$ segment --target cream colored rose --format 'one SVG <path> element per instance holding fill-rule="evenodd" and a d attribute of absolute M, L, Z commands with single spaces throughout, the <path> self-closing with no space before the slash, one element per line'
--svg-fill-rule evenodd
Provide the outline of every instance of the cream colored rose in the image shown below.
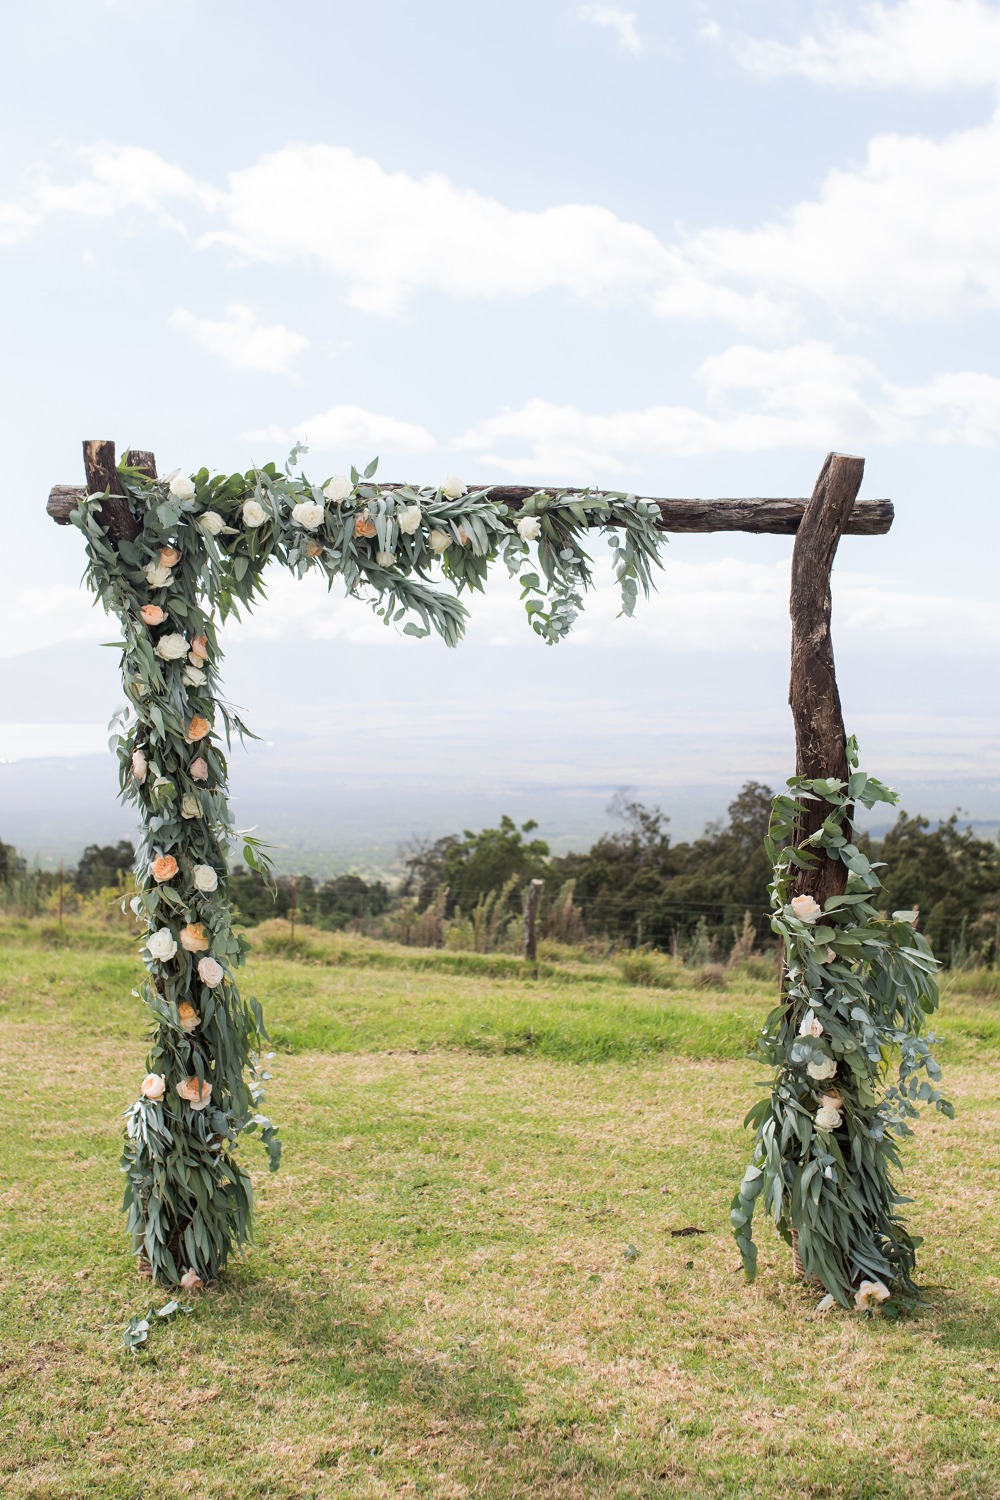
<path fill-rule="evenodd" d="M 177 953 L 177 944 L 170 929 L 165 926 L 149 935 L 146 942 L 146 949 L 152 959 L 159 962 L 166 962 L 172 959 Z"/>
<path fill-rule="evenodd" d="M 833 1058 L 825 1058 L 819 1063 L 808 1063 L 806 1070 L 808 1076 L 816 1081 L 827 1081 L 836 1076 L 837 1064 Z"/>
<path fill-rule="evenodd" d="M 148 770 L 148 762 L 142 749 L 138 748 L 133 751 L 131 758 L 131 771 L 133 778 L 137 783 L 141 784 L 145 781 Z"/>
<path fill-rule="evenodd" d="M 445 477 L 441 486 L 441 492 L 445 497 L 455 499 L 459 498 L 467 493 L 467 487 L 459 476 L 452 474 Z"/>
<path fill-rule="evenodd" d="M 177 471 L 169 478 L 169 492 L 177 499 L 183 502 L 193 499 L 195 495 L 195 485 L 189 477 Z"/>
<path fill-rule="evenodd" d="M 207 680 L 205 671 L 200 668 L 188 665 L 184 669 L 182 676 L 182 682 L 188 686 L 203 686 Z"/>
<path fill-rule="evenodd" d="M 389 550 L 381 550 L 376 553 L 376 562 L 380 567 L 388 569 L 395 565 L 396 559 L 395 553 Z"/>
<path fill-rule="evenodd" d="M 879 1280 L 862 1280 L 855 1295 L 855 1307 L 860 1310 L 877 1310 L 882 1302 L 886 1301 L 891 1295 L 889 1289 Z"/>
<path fill-rule="evenodd" d="M 331 478 L 323 489 L 323 493 L 327 500 L 334 502 L 340 502 L 349 498 L 353 492 L 353 487 L 349 478 L 342 475 L 336 475 Z"/>
<path fill-rule="evenodd" d="M 453 544 L 453 538 L 451 533 L 436 528 L 429 531 L 428 542 L 429 549 L 434 553 L 442 554 Z"/>
<path fill-rule="evenodd" d="M 155 563 L 150 563 L 144 567 L 144 574 L 150 587 L 155 589 L 167 587 L 172 581 L 172 570 Z"/>
<path fill-rule="evenodd" d="M 810 1036 L 817 1038 L 822 1035 L 824 1029 L 821 1023 L 815 1015 L 812 1009 L 808 1009 L 804 1017 L 798 1031 L 799 1036 Z"/>
<path fill-rule="evenodd" d="M 190 1293 L 202 1289 L 204 1285 L 202 1278 L 193 1269 L 188 1269 L 182 1275 L 180 1279 L 180 1286 L 185 1292 Z"/>
<path fill-rule="evenodd" d="M 198 795 L 192 791 L 183 795 L 180 806 L 180 814 L 182 818 L 190 820 L 200 818 L 204 815 Z"/>
<path fill-rule="evenodd" d="M 218 884 L 218 874 L 213 867 L 203 864 L 194 866 L 193 875 L 193 882 L 196 888 L 203 893 L 211 893 L 217 890 Z"/>
<path fill-rule="evenodd" d="M 291 515 L 296 524 L 308 530 L 314 530 L 321 525 L 325 515 L 325 511 L 323 506 L 314 501 L 301 501 L 292 508 Z"/>
<path fill-rule="evenodd" d="M 541 533 L 541 527 L 539 519 L 533 516 L 524 516 L 517 522 L 516 529 L 521 539 L 525 541 L 532 541 L 537 540 Z"/>
<path fill-rule="evenodd" d="M 817 1129 L 828 1132 L 838 1128 L 842 1123 L 842 1115 L 838 1110 L 824 1106 L 817 1110 L 815 1117 L 815 1122 Z"/>
<path fill-rule="evenodd" d="M 811 895 L 799 895 L 790 901 L 790 906 L 793 913 L 799 920 L 810 925 L 815 923 L 822 914 L 822 908 Z"/>
<path fill-rule="evenodd" d="M 217 988 L 225 977 L 225 971 L 215 958 L 207 957 L 200 960 L 198 964 L 198 974 L 203 983 L 211 989 Z"/>
<path fill-rule="evenodd" d="M 185 637 L 179 633 L 171 633 L 161 637 L 155 647 L 155 654 L 165 661 L 175 661 L 186 657 L 188 650 L 188 643 Z"/>
<path fill-rule="evenodd" d="M 265 523 L 268 518 L 267 512 L 257 500 L 251 499 L 244 503 L 242 510 L 242 517 L 245 525 L 249 528 L 254 529 Z"/>
<path fill-rule="evenodd" d="M 396 521 L 401 533 L 411 535 L 417 531 L 421 523 L 422 513 L 420 506 L 412 503 L 396 513 Z"/>
<path fill-rule="evenodd" d="M 205 1109 L 211 1101 L 211 1086 L 207 1081 L 201 1082 L 193 1075 L 175 1086 L 175 1091 L 179 1097 L 189 1103 L 192 1110 L 199 1111 Z"/>
<path fill-rule="evenodd" d="M 194 780 L 203 782 L 207 782 L 209 775 L 209 770 L 206 760 L 202 757 L 198 757 L 189 765 L 189 775 Z"/>
<path fill-rule="evenodd" d="M 165 1076 L 156 1074 L 148 1074 L 143 1078 L 140 1088 L 140 1095 L 153 1103 L 159 1101 L 164 1097 L 166 1087 Z"/>
<path fill-rule="evenodd" d="M 218 536 L 223 529 L 225 524 L 223 517 L 214 511 L 206 511 L 197 519 L 197 525 L 204 531 L 213 536 Z"/>

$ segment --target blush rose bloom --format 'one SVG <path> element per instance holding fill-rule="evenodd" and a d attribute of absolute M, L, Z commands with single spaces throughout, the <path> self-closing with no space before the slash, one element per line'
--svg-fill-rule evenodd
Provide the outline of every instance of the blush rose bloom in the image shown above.
<path fill-rule="evenodd" d="M 198 518 L 197 525 L 209 535 L 218 536 L 225 524 L 222 516 L 213 511 L 206 511 Z"/>
<path fill-rule="evenodd" d="M 193 761 L 189 767 L 189 775 L 194 780 L 203 782 L 207 782 L 209 775 L 209 769 L 205 759 L 199 756 Z"/>
<path fill-rule="evenodd" d="M 195 1007 L 188 1002 L 184 1001 L 178 1005 L 178 1018 L 181 1029 L 187 1034 L 193 1033 L 199 1027 L 201 1018 Z"/>
<path fill-rule="evenodd" d="M 144 569 L 144 574 L 150 587 L 156 589 L 168 587 L 172 580 L 172 573 L 170 569 L 150 562 Z"/>
<path fill-rule="evenodd" d="M 142 749 L 138 748 L 133 751 L 131 758 L 131 772 L 134 779 L 137 783 L 141 784 L 145 781 L 148 770 L 148 762 Z"/>
<path fill-rule="evenodd" d="M 176 1085 L 175 1091 L 179 1097 L 189 1103 L 192 1110 L 199 1111 L 205 1109 L 211 1101 L 212 1086 L 207 1082 L 199 1082 L 198 1077 L 193 1075 Z"/>
<path fill-rule="evenodd" d="M 207 736 L 210 732 L 211 726 L 208 720 L 196 714 L 191 720 L 185 734 L 185 743 L 191 744 Z"/>
<path fill-rule="evenodd" d="M 441 492 L 445 497 L 453 499 L 459 498 L 467 493 L 467 486 L 459 476 L 452 474 L 446 476 L 441 485 Z"/>
<path fill-rule="evenodd" d="M 798 919 L 807 924 L 814 924 L 822 914 L 822 909 L 812 896 L 807 894 L 794 897 L 790 903 L 791 910 Z"/>
<path fill-rule="evenodd" d="M 353 494 L 353 485 L 348 477 L 341 475 L 336 475 L 331 478 L 323 489 L 323 493 L 327 500 L 334 502 L 339 502 L 347 499 Z"/>
<path fill-rule="evenodd" d="M 218 875 L 215 869 L 209 865 L 199 864 L 194 867 L 193 874 L 193 883 L 200 892 L 207 894 L 214 892 L 218 887 Z"/>
<path fill-rule="evenodd" d="M 532 541 L 537 540 L 541 533 L 541 527 L 539 519 L 533 516 L 524 516 L 516 524 L 517 533 L 523 541 Z"/>
<path fill-rule="evenodd" d="M 822 1024 L 815 1015 L 812 1009 L 808 1009 L 804 1017 L 798 1031 L 799 1036 L 810 1036 L 817 1038 L 822 1035 L 824 1029 Z"/>
<path fill-rule="evenodd" d="M 829 1132 L 839 1127 L 842 1123 L 842 1116 L 839 1110 L 823 1106 L 816 1111 L 815 1122 L 817 1129 Z"/>
<path fill-rule="evenodd" d="M 217 988 L 225 977 L 225 971 L 215 958 L 205 957 L 198 962 L 198 974 L 203 983 L 211 989 Z"/>
<path fill-rule="evenodd" d="M 307 544 L 305 550 L 307 557 L 314 558 L 322 555 L 324 549 L 322 545 L 315 541 Z"/>
<path fill-rule="evenodd" d="M 320 526 L 325 516 L 324 507 L 315 501 L 303 501 L 298 503 L 292 508 L 291 515 L 294 522 L 305 529 L 314 530 Z"/>
<path fill-rule="evenodd" d="M 181 552 L 176 548 L 172 546 L 160 547 L 159 558 L 159 562 L 161 567 L 171 568 L 181 561 Z"/>
<path fill-rule="evenodd" d="M 186 656 L 188 651 L 188 644 L 186 639 L 181 633 L 170 633 L 160 638 L 155 647 L 155 654 L 165 661 L 174 661 L 179 660 Z"/>
<path fill-rule="evenodd" d="M 189 660 L 193 666 L 199 665 L 208 661 L 208 649 L 207 636 L 195 634 L 190 643 Z"/>
<path fill-rule="evenodd" d="M 827 1081 L 835 1077 L 837 1072 L 837 1062 L 831 1058 L 825 1058 L 819 1063 L 808 1063 L 806 1070 L 808 1076 L 816 1081 Z"/>
<path fill-rule="evenodd" d="M 429 531 L 428 546 L 433 553 L 441 554 L 453 544 L 453 536 L 448 532 L 436 528 Z"/>
<path fill-rule="evenodd" d="M 165 1076 L 151 1073 L 144 1077 L 140 1086 L 140 1095 L 153 1103 L 159 1101 L 164 1097 L 166 1087 Z"/>
<path fill-rule="evenodd" d="M 206 952 L 210 946 L 210 941 L 202 923 L 188 923 L 179 933 L 181 947 L 188 952 Z"/>
<path fill-rule="evenodd" d="M 165 883 L 171 880 L 177 875 L 179 867 L 176 859 L 171 855 L 160 855 L 151 862 L 150 872 L 155 882 L 159 884 Z"/>
<path fill-rule="evenodd" d="M 245 525 L 249 528 L 254 529 L 265 523 L 268 518 L 266 510 L 257 500 L 251 499 L 244 503 L 242 510 L 242 517 Z"/>
<path fill-rule="evenodd" d="M 169 491 L 177 500 L 188 501 L 194 498 L 195 492 L 195 485 L 189 477 L 180 473 L 180 471 L 175 471 L 169 478 Z"/>
<path fill-rule="evenodd" d="M 156 626 L 162 624 L 167 618 L 166 612 L 159 605 L 150 604 L 143 606 L 140 610 L 140 617 L 147 626 Z"/>
<path fill-rule="evenodd" d="M 839 1111 L 843 1111 L 844 1105 L 842 1097 L 836 1091 L 828 1093 L 822 1094 L 819 1099 L 820 1106 Z"/>
<path fill-rule="evenodd" d="M 202 1289 L 204 1285 L 202 1278 L 192 1268 L 184 1271 L 180 1279 L 180 1286 L 186 1292 L 190 1293 Z"/>
<path fill-rule="evenodd" d="M 396 514 L 396 519 L 400 532 L 406 535 L 412 535 L 418 530 L 422 517 L 422 512 L 420 506 L 416 504 L 410 504 Z"/>
<path fill-rule="evenodd" d="M 177 944 L 170 929 L 164 927 L 149 935 L 146 942 L 146 948 L 151 958 L 159 962 L 168 962 L 177 954 Z"/>

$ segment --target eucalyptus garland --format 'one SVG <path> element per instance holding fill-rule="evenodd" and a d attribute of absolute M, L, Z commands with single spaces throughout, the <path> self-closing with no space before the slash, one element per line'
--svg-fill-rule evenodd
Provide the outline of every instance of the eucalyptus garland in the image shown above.
<path fill-rule="evenodd" d="M 899 1210 L 905 1203 L 892 1178 L 900 1168 L 899 1143 L 924 1104 L 951 1118 L 955 1111 L 936 1086 L 941 1076 L 924 1023 L 938 1005 L 937 962 L 916 926 L 917 911 L 881 912 L 876 904 L 880 881 L 875 868 L 850 837 L 851 804 L 896 803 L 896 794 L 858 768 L 857 744 L 852 738 L 847 747 L 849 780 L 791 778 L 790 794 L 775 797 L 765 847 L 773 869 L 770 891 L 773 929 L 781 941 L 785 976 L 781 1004 L 766 1018 L 755 1054 L 775 1069 L 769 1096 L 756 1104 L 743 1122 L 756 1128 L 755 1150 L 732 1206 L 731 1219 L 747 1275 L 754 1278 L 757 1257 L 751 1223 L 758 1198 L 787 1242 L 795 1236 L 804 1274 L 821 1282 L 826 1294 L 819 1305 L 824 1311 L 835 1303 L 892 1316 L 918 1299 L 914 1275 L 919 1240 L 909 1234 Z M 792 895 L 797 876 L 822 859 L 841 860 L 848 872 L 846 891 L 820 904 L 809 894 Z M 795 826 L 806 802 L 818 798 L 830 807 L 819 830 L 795 844 Z"/>
<path fill-rule="evenodd" d="M 651 588 L 660 540 L 657 505 L 622 493 L 540 490 L 515 513 L 452 476 L 438 489 L 378 486 L 374 464 L 316 485 L 293 471 L 301 446 L 280 472 L 273 464 L 240 475 L 174 474 L 158 481 L 123 466 L 117 477 L 139 529 L 134 539 L 110 539 L 101 522 L 102 495 L 89 495 L 72 517 L 87 539 L 89 585 L 121 622 L 122 672 L 127 704 L 116 720 L 122 796 L 138 805 L 141 825 L 133 909 L 147 929 L 143 952 L 147 977 L 140 993 L 150 1012 L 153 1037 L 139 1096 L 125 1115 L 125 1205 L 133 1248 L 157 1281 L 192 1289 L 215 1277 L 252 1234 L 252 1181 L 235 1153 L 242 1136 L 259 1130 L 272 1171 L 281 1159 L 278 1131 L 263 1112 L 267 1038 L 260 1005 L 240 992 L 236 977 L 249 946 L 233 929 L 227 870 L 234 846 L 253 869 L 267 870 L 259 842 L 235 830 L 228 802 L 225 745 L 250 732 L 220 697 L 218 625 L 262 596 L 264 567 L 273 559 L 300 576 L 315 569 L 413 636 L 439 635 L 451 646 L 461 638 L 467 613 L 457 594 L 483 587 L 490 566 L 499 556 L 518 579 L 531 627 L 548 643 L 569 632 L 593 580 L 584 540 L 596 526 L 608 542 L 626 616 Z"/>

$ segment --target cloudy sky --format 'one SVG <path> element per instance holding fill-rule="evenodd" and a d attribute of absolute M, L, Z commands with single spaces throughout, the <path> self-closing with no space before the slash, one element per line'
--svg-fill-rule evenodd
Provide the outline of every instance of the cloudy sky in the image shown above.
<path fill-rule="evenodd" d="M 0 192 L 5 547 L 0 552 L 0 656 L 109 635 L 79 591 L 80 545 L 41 514 L 51 482 L 80 482 L 79 439 L 92 435 L 155 449 L 162 469 L 282 459 L 292 438 L 308 440 L 307 471 L 321 478 L 379 454 L 383 477 L 435 482 L 453 470 L 474 481 L 591 482 L 660 495 L 807 494 L 828 448 L 866 455 L 865 495 L 893 497 L 899 517 L 889 538 L 845 541 L 836 580 L 838 645 L 888 662 L 886 712 L 903 711 L 916 674 L 981 659 L 985 709 L 996 710 L 998 506 L 1000 243 L 1000 5 L 973 0 L 849 4 L 836 0 L 512 1 L 370 0 L 363 6 L 305 0 L 37 0 L 7 16 Z M 650 653 L 669 681 L 671 657 L 786 649 L 787 541 L 720 536 L 672 540 L 661 597 L 627 625 L 602 598 L 578 641 Z M 272 603 L 244 637 L 303 643 L 391 641 L 361 607 L 276 579 Z M 531 640 L 502 588 L 479 609 L 474 643 Z"/>

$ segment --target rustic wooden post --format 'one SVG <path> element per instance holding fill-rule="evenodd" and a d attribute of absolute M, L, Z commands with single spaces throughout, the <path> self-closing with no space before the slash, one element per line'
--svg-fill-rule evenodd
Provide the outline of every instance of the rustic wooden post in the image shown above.
<path fill-rule="evenodd" d="M 828 454 L 797 531 L 792 558 L 790 608 L 792 630 L 790 701 L 796 737 L 796 775 L 809 778 L 831 777 L 847 781 L 846 735 L 836 674 L 831 632 L 831 571 L 837 548 L 863 479 L 864 459 L 840 454 Z M 813 868 L 798 871 L 793 882 L 793 893 L 810 895 L 820 903 L 846 889 L 847 867 L 840 861 L 822 857 Z M 807 804 L 796 825 L 795 838 L 798 843 L 821 826 L 829 805 L 820 800 Z M 799 1254 L 797 1230 L 792 1230 L 792 1271 L 799 1280 L 807 1277 Z M 844 830 L 850 836 L 849 822 Z"/>
<path fill-rule="evenodd" d="M 529 885 L 524 910 L 524 958 L 531 962 L 537 962 L 537 945 L 536 922 L 539 902 L 544 883 L 542 879 L 533 879 Z"/>

